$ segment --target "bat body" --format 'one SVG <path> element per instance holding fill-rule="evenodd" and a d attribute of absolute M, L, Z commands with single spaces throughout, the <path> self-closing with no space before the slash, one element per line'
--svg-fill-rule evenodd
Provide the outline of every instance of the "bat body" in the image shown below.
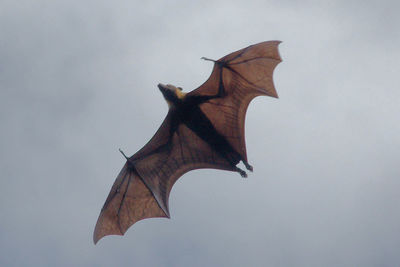
<path fill-rule="evenodd" d="M 211 75 L 207 81 L 198 88 L 188 93 L 183 93 L 181 88 L 170 85 L 157 85 L 169 106 L 169 111 L 164 121 L 152 139 L 140 150 L 129 158 L 125 156 L 127 161 L 117 178 L 102 209 L 95 228 L 94 237 L 94 242 L 107 235 L 123 235 L 130 226 L 141 219 L 156 217 L 169 217 L 168 198 L 173 185 L 184 173 L 194 169 L 205 168 L 212 168 L 238 172 L 243 177 L 247 177 L 246 172 L 236 166 L 241 160 L 249 171 L 254 170 L 247 160 L 244 133 L 244 125 L 245 115 L 248 105 L 253 98 L 260 95 L 277 97 L 272 78 L 273 70 L 281 60 L 278 50 L 279 41 L 269 41 L 250 46 L 230 54 L 214 62 L 214 67 Z"/>
<path fill-rule="evenodd" d="M 248 176 L 245 172 L 236 166 L 241 159 L 248 169 L 252 171 L 252 167 L 237 153 L 224 136 L 219 133 L 208 118 L 203 112 L 200 107 L 200 105 L 210 100 L 224 96 L 224 90 L 223 86 L 220 87 L 217 94 L 213 96 L 186 95 L 179 92 L 180 89 L 172 85 L 167 85 L 159 84 L 158 86 L 163 95 L 170 107 L 172 124 L 170 130 L 171 133 L 176 132 L 177 126 L 183 124 L 217 152 L 222 157 L 229 161 L 233 168 L 240 173 L 244 177 Z M 165 145 L 171 145 L 170 141 Z"/>

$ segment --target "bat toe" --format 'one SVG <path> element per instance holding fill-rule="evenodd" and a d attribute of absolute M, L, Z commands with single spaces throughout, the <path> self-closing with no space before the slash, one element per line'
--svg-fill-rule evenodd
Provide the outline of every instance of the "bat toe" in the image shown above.
<path fill-rule="evenodd" d="M 253 172 L 253 166 L 252 166 L 246 162 L 243 162 L 247 170 L 248 170 L 252 172 Z"/>
<path fill-rule="evenodd" d="M 248 177 L 246 172 L 241 169 L 237 167 L 236 166 L 236 170 L 243 178 L 247 178 Z"/>

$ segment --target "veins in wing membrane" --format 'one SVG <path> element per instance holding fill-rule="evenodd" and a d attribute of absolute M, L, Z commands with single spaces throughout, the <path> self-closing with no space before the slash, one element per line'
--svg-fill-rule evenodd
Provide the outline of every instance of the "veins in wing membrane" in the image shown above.
<path fill-rule="evenodd" d="M 242 50 L 242 52 L 241 52 L 234 57 L 230 60 L 227 62 L 232 61 L 242 56 L 248 49 L 252 47 L 253 46 L 249 46 L 247 47 Z"/>
<path fill-rule="evenodd" d="M 273 59 L 275 58 L 267 57 L 255 57 L 253 58 L 247 59 L 240 61 L 232 63 L 228 63 L 228 65 L 235 65 L 249 62 L 250 61 L 261 59 Z"/>
<path fill-rule="evenodd" d="M 235 90 L 233 97 L 233 106 L 220 103 L 215 103 L 212 101 L 208 101 L 207 103 L 231 109 L 231 112 L 221 109 L 220 111 L 224 113 L 225 118 L 232 135 L 226 136 L 228 135 L 223 136 L 217 132 L 203 112 L 198 108 L 195 113 L 200 122 L 201 126 L 206 126 L 205 128 L 199 127 L 194 124 L 186 122 L 185 125 L 213 148 L 211 151 L 211 157 L 214 162 L 214 148 L 217 147 L 215 151 L 219 154 L 230 151 L 234 149 L 226 142 L 225 138 L 235 138 L 240 140 L 240 136 L 233 134 L 239 130 L 238 125 L 238 116 L 236 107 L 240 105 L 244 92 L 241 90 Z M 178 137 L 179 147 L 181 156 L 180 160 L 172 157 L 176 169 L 180 166 L 179 161 L 181 160 L 184 165 L 187 161 L 184 155 L 183 145 L 185 138 L 182 133 L 179 132 L 179 129 L 175 129 L 168 141 L 164 144 L 145 154 L 140 156 L 139 158 L 132 157 L 133 161 L 127 164 L 133 164 L 141 159 L 146 157 L 152 154 L 160 152 L 165 149 L 171 149 L 173 137 L 172 136 L 175 132 Z M 103 208 L 103 210 L 119 192 L 126 179 L 128 179 L 126 187 L 124 192 L 117 213 L 119 227 L 122 233 L 122 228 L 119 215 L 127 197 L 127 194 L 132 178 L 129 172 L 135 172 L 134 166 L 127 166 L 126 172 L 120 184 L 116 189 L 113 195 Z M 169 166 L 169 157 L 166 157 L 160 164 L 158 168 L 158 172 L 153 169 L 148 171 L 155 177 L 171 175 L 175 170 Z M 190 147 L 187 148 L 190 154 L 190 161 L 204 161 L 203 157 L 201 157 L 199 153 L 195 148 L 195 155 Z M 222 68 L 226 68 L 233 72 L 249 84 L 257 87 L 235 70 L 227 65 Z M 245 51 L 245 50 L 232 59 L 233 60 L 241 56 Z M 234 64 L 243 63 L 254 59 L 245 60 Z M 224 87 L 221 76 L 220 86 Z M 169 170 L 164 170 L 166 165 Z M 164 183 L 162 187 L 165 187 Z M 144 182 L 147 187 L 146 182 Z"/>
<path fill-rule="evenodd" d="M 247 79 L 242 75 L 238 72 L 229 66 L 226 66 L 224 67 L 237 75 L 249 84 L 256 88 L 263 89 L 261 88 L 260 88 L 255 84 Z"/>
<path fill-rule="evenodd" d="M 128 180 L 127 185 L 125 189 L 125 191 L 121 200 L 121 202 L 117 213 L 118 223 L 119 228 L 122 234 L 124 232 L 122 228 L 121 221 L 120 212 L 122 208 L 122 207 L 125 202 L 126 195 L 128 191 L 130 185 L 131 179 L 132 178 L 131 175 L 128 175 L 124 177 L 124 180 L 127 176 L 128 178 Z M 130 217 L 129 207 L 127 205 L 126 207 L 128 210 L 128 217 Z M 131 218 L 129 218 L 130 220 L 131 222 Z M 123 184 L 122 182 L 121 186 Z"/>

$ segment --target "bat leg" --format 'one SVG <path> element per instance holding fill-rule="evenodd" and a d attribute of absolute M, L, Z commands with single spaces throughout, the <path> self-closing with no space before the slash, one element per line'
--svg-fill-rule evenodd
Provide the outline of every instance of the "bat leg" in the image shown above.
<path fill-rule="evenodd" d="M 243 161 L 244 165 L 245 165 L 246 169 L 252 172 L 253 172 L 253 168 L 247 161 Z"/>
<path fill-rule="evenodd" d="M 247 178 L 247 173 L 241 169 L 237 167 L 235 167 L 235 171 L 239 173 L 243 178 Z"/>

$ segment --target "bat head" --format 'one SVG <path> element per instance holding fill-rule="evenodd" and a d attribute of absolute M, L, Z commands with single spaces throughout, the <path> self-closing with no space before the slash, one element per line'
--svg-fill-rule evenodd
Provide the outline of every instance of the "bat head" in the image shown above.
<path fill-rule="evenodd" d="M 181 87 L 177 87 L 173 85 L 169 84 L 165 85 L 160 83 L 159 85 L 158 83 L 158 87 L 163 95 L 169 106 L 173 106 L 179 102 L 179 101 L 185 97 L 186 93 L 183 93 Z"/>

